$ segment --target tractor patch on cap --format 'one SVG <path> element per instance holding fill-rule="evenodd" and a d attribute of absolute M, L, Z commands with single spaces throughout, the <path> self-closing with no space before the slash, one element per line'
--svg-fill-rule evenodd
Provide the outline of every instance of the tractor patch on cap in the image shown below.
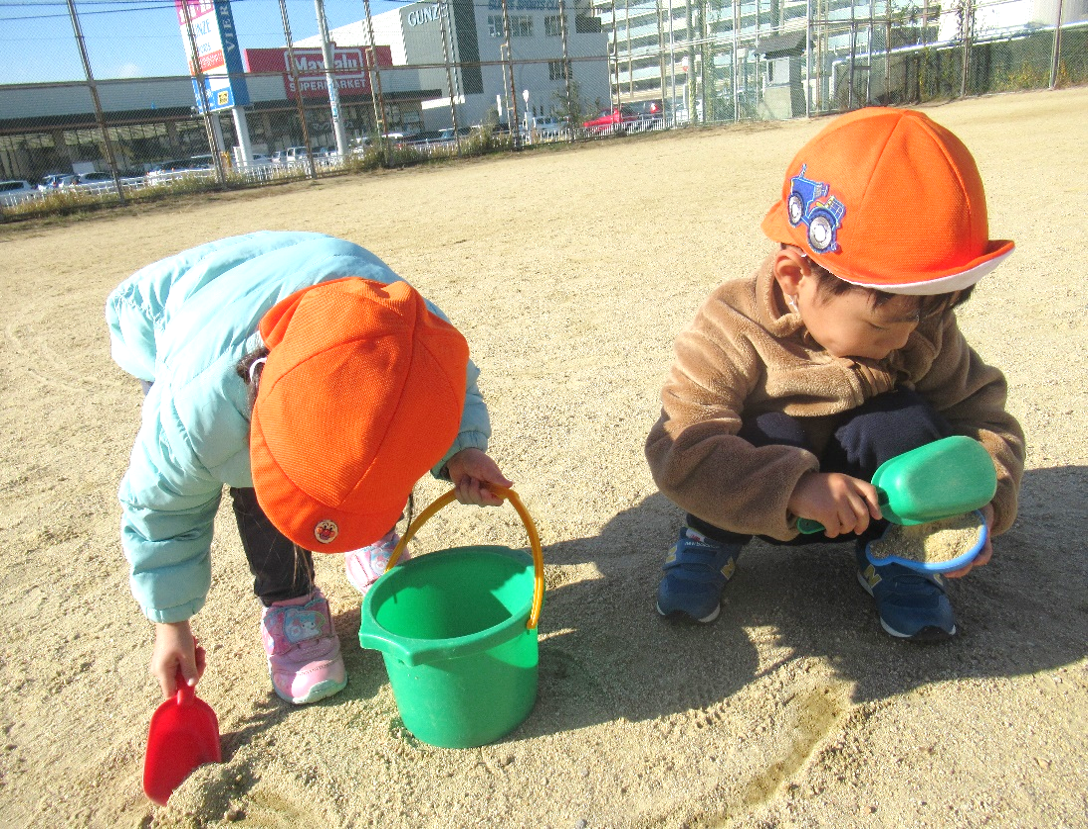
<path fill-rule="evenodd" d="M 791 189 L 787 201 L 787 213 L 790 224 L 795 227 L 803 223 L 808 227 L 807 238 L 812 251 L 819 253 L 830 253 L 838 250 L 837 233 L 847 210 L 840 200 L 829 194 L 830 188 L 827 183 L 814 181 L 805 177 L 806 165 L 802 165 L 799 174 L 791 178 Z"/>

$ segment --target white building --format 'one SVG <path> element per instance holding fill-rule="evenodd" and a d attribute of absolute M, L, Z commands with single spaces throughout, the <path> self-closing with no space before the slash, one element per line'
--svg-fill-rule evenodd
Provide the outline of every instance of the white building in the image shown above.
<path fill-rule="evenodd" d="M 1088 0 L 981 0 L 975 6 L 973 37 L 988 37 L 1005 35 L 1021 31 L 1028 27 L 1053 27 L 1057 25 L 1060 7 L 1063 25 L 1088 20 Z M 954 14 L 942 15 L 939 36 L 940 41 L 953 41 L 960 35 L 958 17 Z"/>
<path fill-rule="evenodd" d="M 418 75 L 419 89 L 440 89 L 443 95 L 423 102 L 419 125 L 407 123 L 412 113 L 403 113 L 400 122 L 408 130 L 431 131 L 452 126 L 455 108 L 458 127 L 482 123 L 494 109 L 504 123 L 513 107 L 523 123 L 525 114 L 550 115 L 565 111 L 564 52 L 569 61 L 578 96 L 586 109 L 592 109 L 598 100 L 609 101 L 606 41 L 598 19 L 591 17 L 588 5 L 577 0 L 561 5 L 561 0 L 508 0 L 505 14 L 509 22 L 510 55 L 507 55 L 503 0 L 489 0 L 488 5 L 470 0 L 450 0 L 446 2 L 417 2 L 371 17 L 374 42 L 391 48 L 394 68 L 382 70 L 381 76 L 396 75 L 399 66 Z M 339 47 L 370 45 L 366 19 L 329 31 L 330 39 Z M 320 36 L 299 41 L 298 46 L 320 46 Z"/>
<path fill-rule="evenodd" d="M 739 118 L 785 118 L 806 114 L 804 77 L 810 70 L 805 56 L 809 19 L 824 21 L 823 29 L 813 32 L 814 50 L 825 60 L 847 49 L 852 32 L 856 51 L 863 53 L 876 46 L 874 34 L 883 31 L 889 0 L 734 0 L 720 3 L 707 0 L 592 0 L 610 39 L 610 77 L 615 94 L 622 100 L 662 99 L 668 112 L 703 114 L 711 120 Z M 810 93 L 816 98 L 818 79 L 809 81 Z"/>

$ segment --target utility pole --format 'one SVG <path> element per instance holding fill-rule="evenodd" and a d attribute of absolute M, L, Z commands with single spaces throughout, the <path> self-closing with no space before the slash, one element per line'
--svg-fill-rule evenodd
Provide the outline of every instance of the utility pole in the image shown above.
<path fill-rule="evenodd" d="M 347 141 L 340 108 L 338 91 L 334 73 L 333 53 L 330 41 L 324 7 L 324 0 L 315 0 L 315 10 L 321 38 L 321 45 L 332 120 L 338 152 L 341 160 L 346 159 L 348 150 Z"/>

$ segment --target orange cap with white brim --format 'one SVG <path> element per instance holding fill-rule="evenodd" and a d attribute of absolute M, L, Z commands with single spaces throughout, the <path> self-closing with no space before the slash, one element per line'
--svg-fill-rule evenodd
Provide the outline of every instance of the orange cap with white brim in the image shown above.
<path fill-rule="evenodd" d="M 895 294 L 933 295 L 966 289 L 999 265 L 1015 249 L 1012 240 L 990 240 L 984 188 L 973 157 L 957 136 L 918 111 L 890 108 L 866 108 L 836 118 L 797 153 L 786 174 L 781 197 L 763 218 L 762 229 L 772 240 L 796 246 L 834 275 L 850 283 Z"/>

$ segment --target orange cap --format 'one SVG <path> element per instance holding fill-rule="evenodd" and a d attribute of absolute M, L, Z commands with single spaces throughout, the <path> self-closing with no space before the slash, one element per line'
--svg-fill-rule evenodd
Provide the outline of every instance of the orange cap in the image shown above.
<path fill-rule="evenodd" d="M 308 287 L 279 302 L 261 319 L 260 332 L 270 352 L 261 375 L 251 421 L 250 449 L 253 483 L 259 503 L 273 524 L 287 537 L 304 549 L 330 553 L 348 552 L 374 542 L 395 525 L 417 480 L 443 457 L 458 435 L 465 395 L 468 345 L 456 328 L 429 311 L 420 295 L 404 282 L 385 284 L 354 277 Z"/>
<path fill-rule="evenodd" d="M 762 229 L 772 240 L 797 246 L 819 264 L 841 279 L 861 286 L 898 294 L 939 294 L 965 289 L 995 268 L 1015 248 L 1011 240 L 990 241 L 983 184 L 971 154 L 956 136 L 920 112 L 893 108 L 865 108 L 836 118 L 801 149 L 788 169 L 780 197 L 763 220 Z"/>

